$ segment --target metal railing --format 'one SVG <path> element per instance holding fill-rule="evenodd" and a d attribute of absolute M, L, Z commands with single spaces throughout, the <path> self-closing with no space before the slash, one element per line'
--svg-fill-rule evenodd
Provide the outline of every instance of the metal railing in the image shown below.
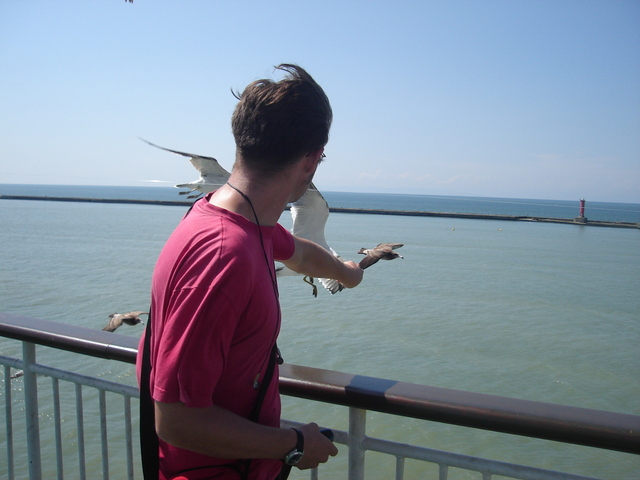
<path fill-rule="evenodd" d="M 487 395 L 393 381 L 288 364 L 280 367 L 280 389 L 282 394 L 309 400 L 345 406 L 349 409 L 349 431 L 334 430 L 336 443 L 348 445 L 348 479 L 354 480 L 364 479 L 365 451 L 372 451 L 395 456 L 395 479 L 403 479 L 406 458 L 437 464 L 439 480 L 447 479 L 450 467 L 479 473 L 483 480 L 497 476 L 520 479 L 543 479 L 584 480 L 588 477 L 468 456 L 368 437 L 366 433 L 366 412 L 370 411 L 544 439 L 636 454 L 640 454 L 640 417 L 636 416 Z M 28 474 L 30 479 L 53 478 L 53 469 L 59 479 L 64 478 L 69 454 L 64 452 L 63 425 L 72 440 L 78 460 L 78 478 L 110 478 L 110 448 L 108 424 L 107 394 L 121 396 L 124 436 L 123 449 L 128 479 L 140 475 L 136 428 L 131 427 L 138 419 L 131 412 L 131 398 L 138 398 L 137 388 L 119 383 L 45 366 L 36 362 L 36 344 L 86 355 L 134 364 L 138 340 L 131 337 L 15 315 L 0 313 L 0 336 L 22 341 L 22 359 L 0 356 L 0 363 L 4 365 L 4 392 L 7 458 L 5 473 L 0 462 L 0 474 L 11 480 L 15 479 L 14 419 L 16 415 L 14 404 L 24 411 L 24 426 L 28 456 Z M 38 384 L 38 378 L 50 377 L 52 384 L 50 397 L 55 446 L 55 461 L 47 462 L 47 476 L 43 477 Z M 87 443 L 83 386 L 91 387 L 98 401 L 97 418 L 87 425 L 100 430 L 89 441 L 99 438 L 99 461 L 93 460 L 91 473 L 87 473 L 86 457 Z M 61 414 L 60 381 L 75 384 L 75 432 L 70 434 Z M 24 406 L 14 399 L 12 384 L 19 375 L 23 378 Z M 311 479 L 318 479 L 318 470 L 311 471 Z M 283 425 L 297 425 L 284 419 Z M 94 472 L 100 464 L 100 475 Z"/>

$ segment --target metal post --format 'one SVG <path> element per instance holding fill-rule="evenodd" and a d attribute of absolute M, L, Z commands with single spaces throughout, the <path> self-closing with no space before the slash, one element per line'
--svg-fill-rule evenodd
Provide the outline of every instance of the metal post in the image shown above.
<path fill-rule="evenodd" d="M 349 480 L 364 480 L 365 451 L 362 445 L 366 435 L 366 410 L 353 407 L 349 407 L 349 432 L 348 437 L 349 459 Z"/>
<path fill-rule="evenodd" d="M 134 480 L 133 459 L 133 441 L 131 427 L 131 397 L 125 395 L 124 398 L 125 425 L 126 445 L 127 471 L 127 480 Z"/>
<path fill-rule="evenodd" d="M 447 480 L 448 478 L 448 466 L 444 464 L 439 464 L 439 480 Z"/>
<path fill-rule="evenodd" d="M 24 375 L 23 380 L 24 386 L 25 402 L 26 424 L 27 437 L 29 476 L 30 480 L 40 480 L 42 477 L 39 424 L 37 382 L 36 373 L 32 371 L 32 367 L 36 362 L 36 355 L 35 344 L 27 342 L 23 342 L 23 365 Z"/>
<path fill-rule="evenodd" d="M 10 367 L 5 365 L 4 370 L 5 398 L 5 410 L 6 426 L 7 460 L 8 480 L 14 480 L 14 464 L 13 441 L 13 429 L 12 398 Z"/>
<path fill-rule="evenodd" d="M 396 459 L 396 472 L 395 479 L 398 480 L 403 480 L 404 478 L 404 472 L 405 458 L 403 457 L 397 456 Z"/>
<path fill-rule="evenodd" d="M 102 460 L 103 480 L 109 480 L 109 465 L 108 442 L 107 428 L 106 407 L 106 394 L 105 390 L 101 389 L 99 391 L 100 428 L 101 434 L 102 456 Z"/>
<path fill-rule="evenodd" d="M 83 402 L 82 395 L 82 385 L 78 383 L 75 385 L 76 393 L 76 414 L 77 432 L 78 446 L 79 468 L 79 474 L 80 480 L 86 480 L 86 469 L 85 450 L 84 427 Z"/>
<path fill-rule="evenodd" d="M 61 423 L 62 421 L 60 403 L 60 395 L 59 380 L 56 378 L 52 378 L 52 390 L 54 410 L 55 433 L 56 453 L 57 475 L 57 480 L 62 480 L 64 477 L 63 459 L 62 446 L 62 430 Z"/>

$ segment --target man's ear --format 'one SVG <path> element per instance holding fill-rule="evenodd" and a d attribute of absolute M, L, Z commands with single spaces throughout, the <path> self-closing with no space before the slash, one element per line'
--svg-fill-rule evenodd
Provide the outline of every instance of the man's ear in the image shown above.
<path fill-rule="evenodd" d="M 309 172 L 314 172 L 321 161 L 324 148 L 321 148 L 316 150 L 309 153 L 305 158 L 305 169 Z"/>

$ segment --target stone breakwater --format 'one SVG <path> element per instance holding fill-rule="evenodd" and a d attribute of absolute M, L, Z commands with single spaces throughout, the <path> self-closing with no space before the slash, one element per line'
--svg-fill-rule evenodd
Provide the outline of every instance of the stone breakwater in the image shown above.
<path fill-rule="evenodd" d="M 479 214 L 459 213 L 439 212 L 392 210 L 380 210 L 345 208 L 330 208 L 330 212 L 375 214 L 388 215 L 423 216 L 428 217 L 439 217 L 486 220 L 521 221 L 540 222 L 569 224 L 587 226 L 596 226 L 640 229 L 640 224 L 628 222 L 620 222 L 592 221 L 585 218 L 578 218 L 572 219 L 544 217 L 507 215 Z"/>
<path fill-rule="evenodd" d="M 592 226 L 640 229 L 640 223 L 595 221 L 580 217 L 573 219 L 527 216 L 458 213 L 418 211 L 370 209 L 330 207 L 330 212 L 341 213 L 368 214 L 379 215 L 392 215 L 434 217 L 486 220 L 519 221 L 539 222 Z M 122 204 L 138 204 L 188 207 L 194 202 L 190 201 L 152 200 L 128 199 L 109 199 L 65 197 L 12 195 L 0 195 L 0 200 L 27 200 L 73 202 L 107 203 Z"/>

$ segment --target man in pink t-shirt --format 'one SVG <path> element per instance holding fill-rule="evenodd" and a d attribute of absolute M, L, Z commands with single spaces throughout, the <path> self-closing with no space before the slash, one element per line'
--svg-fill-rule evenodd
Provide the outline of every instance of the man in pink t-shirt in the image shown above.
<path fill-rule="evenodd" d="M 362 280 L 362 271 L 353 261 L 344 263 L 316 244 L 293 236 L 276 222 L 287 203 L 298 200 L 306 191 L 322 158 L 332 118 L 330 103 L 319 85 L 302 68 L 292 65 L 278 66 L 288 74 L 281 81 L 259 80 L 249 85 L 240 96 L 231 121 L 237 149 L 236 160 L 228 183 L 195 204 L 168 240 L 156 264 L 152 284 L 151 335 L 148 339 L 150 365 L 149 388 L 155 411 L 155 425 L 159 440 L 159 479 L 230 479 L 275 480 L 284 464 L 304 469 L 316 467 L 338 451 L 313 422 L 298 429 L 280 429 L 280 405 L 277 368 L 272 356 L 281 321 L 274 261 L 280 261 L 293 270 L 310 276 L 336 279 L 348 287 L 354 287 Z M 140 342 L 138 366 L 142 365 L 145 337 Z M 274 370 L 271 382 L 267 371 Z"/>

